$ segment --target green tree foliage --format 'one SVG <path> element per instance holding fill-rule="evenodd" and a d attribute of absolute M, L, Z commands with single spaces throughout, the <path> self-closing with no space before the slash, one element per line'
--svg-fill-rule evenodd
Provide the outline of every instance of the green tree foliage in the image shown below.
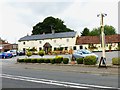
<path fill-rule="evenodd" d="M 81 32 L 81 36 L 89 36 L 90 32 L 88 28 L 83 28 L 85 29 Z"/>
<path fill-rule="evenodd" d="M 81 34 L 83 34 L 80 36 L 99 36 L 101 33 L 101 28 L 99 26 L 98 28 L 94 28 L 92 29 L 94 30 L 90 31 L 85 28 L 82 32 Z M 112 35 L 116 34 L 116 31 L 114 27 L 109 25 L 105 25 L 104 27 L 104 31 L 105 35 Z"/>
<path fill-rule="evenodd" d="M 34 27 L 33 25 L 32 35 L 34 35 L 46 33 L 51 33 L 51 30 L 54 29 L 56 33 L 63 32 L 67 32 L 74 31 L 66 27 L 66 25 L 64 25 L 64 23 L 61 19 L 52 17 L 53 16 L 51 16 L 46 18 L 42 21 L 44 22 L 41 22 L 37 23 Z"/>

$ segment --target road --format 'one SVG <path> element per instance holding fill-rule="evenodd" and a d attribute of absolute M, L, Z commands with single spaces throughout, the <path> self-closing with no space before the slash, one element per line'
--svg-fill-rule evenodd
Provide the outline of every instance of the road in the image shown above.
<path fill-rule="evenodd" d="M 99 89 L 104 88 L 102 89 L 111 88 L 117 88 L 118 86 L 118 75 L 103 75 L 97 74 L 81 73 L 73 72 L 57 71 L 51 70 L 51 68 L 46 69 L 48 70 L 38 69 L 30 68 L 26 68 L 21 64 L 15 64 L 16 62 L 16 58 L 19 58 L 17 57 L 13 57 L 15 58 L 7 59 L 3 60 L 5 59 L 0 60 L 0 65 L 2 61 L 2 71 L 1 75 L 2 79 L 2 88 L 74 88 L 91 89 Z M 31 67 L 35 65 L 33 65 L 32 64 L 28 66 Z M 34 55 L 33 57 L 35 57 Z M 63 67 L 62 69 L 64 69 Z"/>

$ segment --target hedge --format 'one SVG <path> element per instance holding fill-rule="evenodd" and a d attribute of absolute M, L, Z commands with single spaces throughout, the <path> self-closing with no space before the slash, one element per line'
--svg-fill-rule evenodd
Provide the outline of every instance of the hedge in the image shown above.
<path fill-rule="evenodd" d="M 61 63 L 63 61 L 63 57 L 61 56 L 56 56 L 55 59 L 55 63 Z"/>
<path fill-rule="evenodd" d="M 120 65 L 120 57 L 116 57 L 112 58 L 112 64 L 115 65 Z"/>
<path fill-rule="evenodd" d="M 67 58 L 63 58 L 63 62 L 64 64 L 68 64 L 69 63 L 69 59 Z"/>
<path fill-rule="evenodd" d="M 83 58 L 78 58 L 76 59 L 77 63 L 78 64 L 83 64 Z"/>
<path fill-rule="evenodd" d="M 95 65 L 97 62 L 96 57 L 92 55 L 90 56 L 86 56 L 83 61 L 83 64 L 86 65 Z"/>
<path fill-rule="evenodd" d="M 37 63 L 44 63 L 44 59 L 42 58 L 38 58 L 37 61 Z"/>
<path fill-rule="evenodd" d="M 47 59 L 44 59 L 44 63 L 50 63 L 50 59 L 49 58 L 45 58 Z"/>

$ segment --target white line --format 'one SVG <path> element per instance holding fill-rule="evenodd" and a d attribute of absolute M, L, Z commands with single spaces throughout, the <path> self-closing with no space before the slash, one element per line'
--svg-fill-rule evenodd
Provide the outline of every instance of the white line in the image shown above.
<path fill-rule="evenodd" d="M 31 80 L 30 78 L 28 79 L 15 77 L 7 76 L 0 76 L 0 77 L 12 79 L 17 80 L 27 81 L 32 82 L 39 83 L 48 84 L 62 86 L 68 87 L 81 88 L 85 88 L 83 89 L 87 88 L 89 87 L 77 86 L 71 85 L 67 85 L 59 83 L 47 82 L 42 81 L 38 80 Z"/>
<path fill-rule="evenodd" d="M 116 87 L 113 87 L 101 86 L 95 85 L 81 84 L 77 83 L 65 82 L 52 80 L 42 79 L 35 78 L 29 77 L 18 76 L 12 75 L 2 74 L 2 77 L 7 78 L 15 79 L 18 78 L 16 79 L 26 80 L 34 82 L 36 82 L 43 83 L 41 82 L 48 84 L 60 85 L 58 86 L 62 85 L 60 86 L 73 87 L 77 87 L 75 88 L 79 87 L 77 88 L 81 87 L 79 88 L 83 87 L 84 89 L 84 87 L 86 88 L 90 87 L 99 88 L 109 89 L 113 89 Z M 116 89 L 118 89 L 117 87 Z"/>

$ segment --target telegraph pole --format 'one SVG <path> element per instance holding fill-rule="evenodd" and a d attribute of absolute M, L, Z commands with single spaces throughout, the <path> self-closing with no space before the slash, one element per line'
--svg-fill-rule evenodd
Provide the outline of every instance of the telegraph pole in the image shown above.
<path fill-rule="evenodd" d="M 99 67 L 101 67 L 101 62 L 103 66 L 104 64 L 104 67 L 106 67 L 106 63 L 105 50 L 105 37 L 104 30 L 103 17 L 107 16 L 107 14 L 102 13 L 97 15 L 99 17 L 100 15 L 101 21 L 100 19 L 101 32 L 101 38 L 102 52 L 102 56 L 99 63 Z"/>

